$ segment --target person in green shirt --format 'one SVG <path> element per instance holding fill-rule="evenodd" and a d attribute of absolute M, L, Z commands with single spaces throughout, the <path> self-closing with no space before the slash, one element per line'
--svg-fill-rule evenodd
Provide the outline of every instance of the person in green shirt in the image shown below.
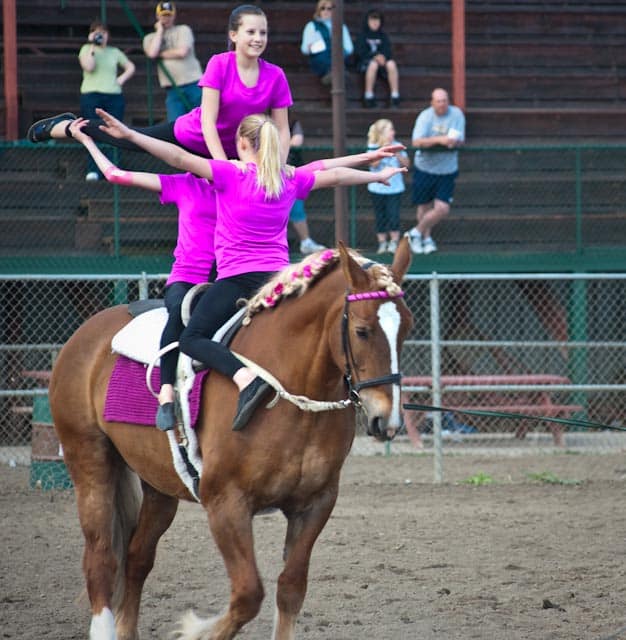
<path fill-rule="evenodd" d="M 108 46 L 109 34 L 107 25 L 100 21 L 94 21 L 90 26 L 87 42 L 81 47 L 78 58 L 83 72 L 83 78 L 80 89 L 80 106 L 81 116 L 88 119 L 97 118 L 95 108 L 101 108 L 112 114 L 118 119 L 123 120 L 125 105 L 125 101 L 122 91 L 122 86 L 135 74 L 135 66 L 119 48 Z M 98 181 L 102 176 L 96 164 L 90 157 L 88 164 L 86 176 L 87 181 Z"/>

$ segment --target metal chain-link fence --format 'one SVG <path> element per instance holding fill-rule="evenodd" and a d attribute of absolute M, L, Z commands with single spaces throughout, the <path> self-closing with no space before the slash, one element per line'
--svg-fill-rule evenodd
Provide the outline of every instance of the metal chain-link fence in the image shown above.
<path fill-rule="evenodd" d="M 521 147 L 468 147 L 460 150 L 460 169 L 451 214 L 433 230 L 441 253 L 481 252 L 499 250 L 521 253 L 532 251 L 561 252 L 593 247 L 618 247 L 626 234 L 626 214 L 622 205 L 626 199 L 625 146 L 591 146 Z M 174 205 L 160 206 L 157 193 L 110 184 L 105 181 L 85 182 L 87 155 L 81 145 L 52 143 L 41 145 L 0 143 L 0 256 L 36 259 L 54 257 L 57 264 L 75 264 L 77 259 L 101 260 L 123 256 L 159 257 L 165 270 L 176 240 L 177 214 Z M 370 253 L 377 249 L 375 218 L 366 186 L 348 189 L 349 245 Z M 334 245 L 334 219 L 333 190 L 323 189 L 312 192 L 305 204 L 311 236 L 327 246 Z M 169 173 L 173 170 L 147 154 L 105 149 L 114 162 L 129 170 Z M 401 200 L 401 232 L 416 224 L 415 206 L 411 202 L 411 172 L 406 174 L 406 189 Z M 332 148 L 304 148 L 304 161 L 332 156 Z M 299 251 L 299 240 L 291 224 L 288 237 L 294 254 Z"/>
<path fill-rule="evenodd" d="M 526 275 L 408 276 L 405 283 L 406 299 L 416 323 L 405 344 L 402 357 L 405 402 L 448 407 L 444 412 L 406 410 L 407 436 L 401 436 L 387 448 L 393 453 L 412 452 L 449 453 L 480 452 L 501 455 L 531 451 L 611 451 L 626 446 L 626 439 L 620 430 L 592 429 L 547 422 L 540 417 L 587 420 L 613 427 L 626 427 L 626 308 L 623 303 L 626 291 L 626 275 Z M 21 276 L 0 278 L 2 306 L 0 360 L 0 461 L 26 465 L 32 458 L 43 464 L 60 460 L 58 447 L 51 424 L 46 393 L 48 378 L 57 352 L 81 323 L 98 311 L 114 304 L 138 299 L 161 297 L 165 275 L 61 277 Z M 467 415 L 462 411 L 486 409 L 531 415 L 539 420 Z M 354 452 L 383 452 L 383 446 L 359 437 Z"/>

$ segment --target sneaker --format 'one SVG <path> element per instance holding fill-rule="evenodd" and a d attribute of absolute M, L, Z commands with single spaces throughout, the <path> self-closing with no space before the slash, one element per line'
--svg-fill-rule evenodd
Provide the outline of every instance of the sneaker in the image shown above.
<path fill-rule="evenodd" d="M 99 174 L 96 172 L 90 172 L 86 174 L 85 179 L 86 181 L 90 182 L 94 181 L 98 181 L 100 178 Z"/>
<path fill-rule="evenodd" d="M 380 242 L 377 249 L 376 254 L 380 255 L 386 253 L 387 251 L 388 246 L 387 242 Z"/>
<path fill-rule="evenodd" d="M 421 233 L 414 227 L 408 231 L 404 235 L 408 238 L 411 251 L 415 254 L 423 254 L 423 244 L 422 246 L 423 239 Z"/>
<path fill-rule="evenodd" d="M 396 251 L 398 246 L 398 242 L 394 240 L 390 240 L 392 241 L 389 241 L 386 248 L 386 252 L 393 254 L 395 254 Z"/>
<path fill-rule="evenodd" d="M 43 142 L 51 139 L 50 133 L 54 126 L 60 122 L 76 120 L 78 118 L 72 113 L 66 112 L 55 116 L 42 119 L 32 124 L 29 128 L 27 134 L 27 139 L 32 142 Z"/>
<path fill-rule="evenodd" d="M 363 99 L 363 103 L 366 109 L 367 108 L 375 108 L 377 105 L 375 98 L 367 98 L 367 97 Z"/>
<path fill-rule="evenodd" d="M 397 97 L 391 97 L 390 102 L 390 107 L 393 108 L 398 108 L 400 105 L 401 100 L 400 96 L 395 96 Z"/>
<path fill-rule="evenodd" d="M 271 388 L 269 384 L 261 378 L 257 376 L 240 392 L 238 401 L 237 412 L 234 419 L 232 427 L 233 430 L 239 430 L 243 429 L 250 419 L 264 396 Z"/>
<path fill-rule="evenodd" d="M 425 254 L 429 254 L 433 252 L 437 251 L 437 247 L 435 241 L 430 237 L 423 239 L 422 248 L 422 252 Z"/>
<path fill-rule="evenodd" d="M 175 428 L 176 424 L 175 406 L 173 402 L 169 402 L 159 406 L 156 416 L 156 425 L 159 430 L 164 431 L 168 431 Z"/>
<path fill-rule="evenodd" d="M 310 237 L 300 242 L 300 253 L 304 255 L 310 254 L 325 249 L 326 247 L 316 242 Z"/>

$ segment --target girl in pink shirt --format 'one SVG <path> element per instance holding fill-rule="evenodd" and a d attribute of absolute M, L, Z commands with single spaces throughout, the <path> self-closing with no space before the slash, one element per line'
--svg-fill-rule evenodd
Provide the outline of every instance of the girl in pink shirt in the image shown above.
<path fill-rule="evenodd" d="M 175 203 L 178 208 L 178 233 L 172 269 L 166 283 L 164 298 L 168 316 L 160 341 L 161 349 L 178 340 L 184 327 L 181 317 L 181 307 L 184 296 L 194 285 L 214 280 L 216 274 L 214 244 L 214 236 L 216 221 L 216 206 L 215 191 L 211 182 L 190 173 L 178 174 L 158 174 L 121 170 L 110 161 L 83 130 L 86 120 L 78 119 L 71 123 L 71 132 L 74 139 L 83 144 L 107 179 L 112 182 L 138 187 L 159 193 L 162 204 Z M 160 357 L 160 377 L 159 408 L 156 418 L 156 426 L 165 431 L 175 426 L 174 389 L 179 349 L 172 349 Z"/>
<path fill-rule="evenodd" d="M 180 117 L 173 123 L 168 122 L 137 130 L 150 136 L 176 144 L 197 154 L 218 159 L 236 158 L 235 133 L 241 119 L 249 114 L 269 112 L 280 132 L 282 159 L 286 160 L 289 147 L 288 109 L 292 104 L 292 97 L 283 69 L 262 59 L 268 40 L 267 18 L 261 8 L 253 5 L 241 5 L 231 12 L 228 25 L 229 46 L 235 50 L 215 55 L 209 60 L 204 74 L 198 83 L 202 88 L 202 101 L 201 106 Z M 33 123 L 26 137 L 33 142 L 71 138 L 70 124 L 76 117 L 70 113 L 65 113 Z M 101 121 L 94 119 L 84 128 L 85 132 L 96 141 L 136 151 L 141 149 L 127 140 L 112 138 L 100 129 Z"/>
<path fill-rule="evenodd" d="M 296 199 L 305 199 L 311 190 L 319 188 L 385 182 L 397 173 L 407 171 L 402 167 L 389 167 L 375 173 L 335 165 L 339 162 L 347 164 L 346 158 L 320 162 L 325 170 L 316 171 L 309 166 L 286 168 L 281 158 L 281 146 L 278 128 L 268 116 L 258 114 L 243 118 L 237 133 L 237 149 L 241 163 L 199 157 L 171 144 L 144 135 L 127 127 L 104 111 L 98 110 L 106 129 L 112 136 L 129 139 L 173 167 L 207 178 L 214 185 L 217 209 L 217 220 L 215 234 L 215 251 L 218 275 L 216 281 L 202 296 L 180 338 L 180 351 L 233 379 L 240 393 L 233 429 L 243 429 L 270 386 L 258 377 L 223 345 L 211 339 L 217 329 L 236 312 L 236 302 L 241 298 L 248 298 L 276 272 L 289 264 L 287 229 L 290 211 Z M 366 153 L 355 156 L 361 162 L 374 160 L 379 155 Z M 380 149 L 382 155 L 393 155 L 392 150 Z"/>

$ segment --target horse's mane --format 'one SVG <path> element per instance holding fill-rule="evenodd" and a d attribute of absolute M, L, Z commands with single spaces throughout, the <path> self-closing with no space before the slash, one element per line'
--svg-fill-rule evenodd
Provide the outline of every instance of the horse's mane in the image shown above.
<path fill-rule="evenodd" d="M 257 291 L 255 295 L 246 303 L 246 310 L 242 324 L 249 324 L 253 315 L 265 309 L 274 307 L 283 299 L 288 297 L 301 296 L 315 283 L 335 268 L 339 261 L 339 251 L 335 249 L 328 249 L 311 254 L 298 263 L 290 265 L 278 273 Z M 374 286 L 378 289 L 386 291 L 392 296 L 396 295 L 402 290 L 393 279 L 393 275 L 388 266 L 377 263 L 373 263 L 354 250 L 348 249 L 350 255 L 362 268 L 366 265 L 374 280 Z"/>

